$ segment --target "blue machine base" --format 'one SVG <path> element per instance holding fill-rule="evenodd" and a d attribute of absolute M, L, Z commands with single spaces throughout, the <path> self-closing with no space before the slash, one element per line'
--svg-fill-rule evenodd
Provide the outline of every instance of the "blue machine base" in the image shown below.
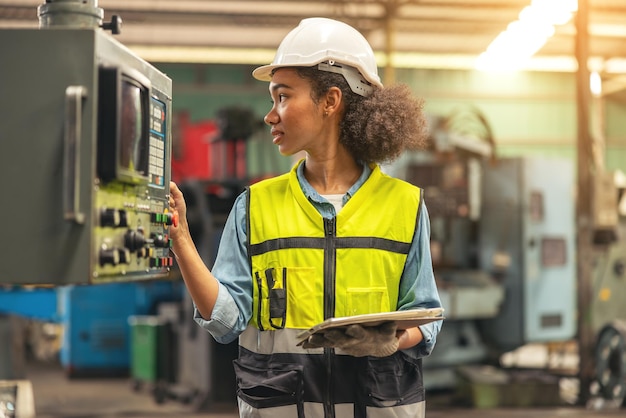
<path fill-rule="evenodd" d="M 59 314 L 64 327 L 63 341 L 60 353 L 60 360 L 68 377 L 113 377 L 130 375 L 130 338 L 131 332 L 128 320 L 130 316 L 155 314 L 159 303 L 182 300 L 182 284 L 178 281 L 151 281 L 62 287 L 59 291 Z"/>

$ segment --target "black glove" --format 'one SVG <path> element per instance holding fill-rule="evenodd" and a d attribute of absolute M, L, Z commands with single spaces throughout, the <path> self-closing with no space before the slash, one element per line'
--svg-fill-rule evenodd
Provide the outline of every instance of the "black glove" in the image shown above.
<path fill-rule="evenodd" d="M 316 333 L 309 337 L 303 344 L 303 348 L 333 347 L 340 349 L 345 353 L 357 357 L 369 356 L 382 357 L 386 357 L 396 352 L 398 348 L 398 339 L 396 336 L 397 325 L 392 321 L 388 321 L 376 326 L 365 326 L 354 324 L 344 328 L 333 328 L 323 333 Z"/>

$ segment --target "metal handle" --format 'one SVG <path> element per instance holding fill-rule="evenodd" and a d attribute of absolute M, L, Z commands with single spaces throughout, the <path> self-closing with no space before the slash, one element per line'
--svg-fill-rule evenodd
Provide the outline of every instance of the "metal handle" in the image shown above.
<path fill-rule="evenodd" d="M 65 111 L 64 144 L 65 159 L 64 170 L 64 216 L 66 220 L 72 220 L 79 224 L 83 224 L 85 220 L 85 214 L 80 211 L 80 148 L 82 124 L 82 107 L 83 101 L 87 96 L 87 89 L 83 86 L 67 86 L 65 93 Z"/>

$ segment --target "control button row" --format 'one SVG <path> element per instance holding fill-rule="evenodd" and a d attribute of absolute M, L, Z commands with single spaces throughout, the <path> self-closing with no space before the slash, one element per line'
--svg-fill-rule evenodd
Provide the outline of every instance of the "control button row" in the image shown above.
<path fill-rule="evenodd" d="M 173 257 L 157 257 L 155 258 L 151 258 L 150 261 L 150 267 L 172 267 L 173 265 Z"/>
<path fill-rule="evenodd" d="M 151 222 L 156 223 L 168 225 L 172 225 L 173 221 L 173 217 L 174 218 L 172 213 L 151 213 L 150 215 L 151 219 Z"/>
<path fill-rule="evenodd" d="M 106 208 L 102 208 L 99 215 L 100 219 L 100 226 L 116 228 L 121 227 L 128 227 L 128 212 L 124 209 Z M 171 213 L 156 213 L 152 212 L 150 215 L 150 221 L 153 223 L 177 226 L 177 218 Z"/>

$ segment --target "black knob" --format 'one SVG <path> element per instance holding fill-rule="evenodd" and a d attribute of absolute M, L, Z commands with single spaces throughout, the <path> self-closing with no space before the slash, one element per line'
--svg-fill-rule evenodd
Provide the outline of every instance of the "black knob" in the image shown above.
<path fill-rule="evenodd" d="M 160 248 L 168 248 L 169 246 L 169 239 L 168 235 L 166 235 L 158 233 L 151 233 L 151 238 L 153 242 L 155 247 Z"/>
<path fill-rule="evenodd" d="M 131 252 L 135 252 L 145 246 L 146 242 L 144 235 L 142 230 L 128 230 L 124 237 L 125 247 L 131 251 Z"/>
<path fill-rule="evenodd" d="M 116 35 L 121 33 L 122 21 L 121 17 L 117 15 L 113 15 L 110 22 L 104 22 L 101 27 L 105 30 L 111 30 L 112 34 Z"/>
<path fill-rule="evenodd" d="M 130 264 L 131 254 L 131 252 L 126 248 L 122 248 L 124 249 L 118 249 L 119 263 L 122 264 Z"/>
<path fill-rule="evenodd" d="M 120 226 L 120 213 L 117 209 L 111 208 L 102 208 L 100 212 L 100 225 L 103 227 L 112 227 L 114 228 Z"/>
<path fill-rule="evenodd" d="M 119 252 L 115 249 L 108 249 L 104 248 L 100 250 L 99 259 L 101 267 L 109 264 L 114 266 L 118 265 L 120 260 L 119 257 Z"/>
<path fill-rule="evenodd" d="M 122 209 L 121 209 L 117 212 L 119 212 L 119 216 L 120 220 L 119 225 L 121 227 L 127 227 L 129 226 L 128 219 L 128 213 L 126 210 Z"/>

